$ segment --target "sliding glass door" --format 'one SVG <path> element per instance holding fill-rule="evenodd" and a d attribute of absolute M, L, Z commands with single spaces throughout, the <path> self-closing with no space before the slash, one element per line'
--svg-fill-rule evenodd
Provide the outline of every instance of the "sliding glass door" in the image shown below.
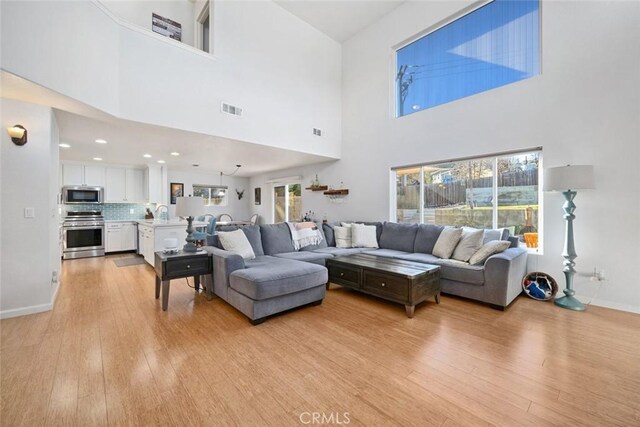
<path fill-rule="evenodd" d="M 297 221 L 301 219 L 301 184 L 287 184 L 274 187 L 274 223 L 278 223 L 288 221 Z"/>

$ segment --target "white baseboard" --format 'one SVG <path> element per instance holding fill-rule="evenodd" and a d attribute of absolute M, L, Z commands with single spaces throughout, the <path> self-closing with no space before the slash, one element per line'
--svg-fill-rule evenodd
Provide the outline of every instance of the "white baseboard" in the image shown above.
<path fill-rule="evenodd" d="M 617 310 L 622 311 L 640 314 L 640 307 L 635 306 L 627 304 L 623 304 L 609 301 L 600 299 L 594 299 L 591 303 L 591 305 L 603 307 Z"/>
<path fill-rule="evenodd" d="M 0 311 L 0 319 L 3 319 L 15 317 L 32 314 L 48 311 L 53 308 L 53 303 L 48 303 L 44 304 L 26 307 L 14 309 Z"/>

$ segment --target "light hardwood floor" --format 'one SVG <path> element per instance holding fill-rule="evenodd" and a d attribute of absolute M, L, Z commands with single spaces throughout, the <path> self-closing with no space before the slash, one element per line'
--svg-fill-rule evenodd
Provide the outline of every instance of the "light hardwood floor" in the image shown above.
<path fill-rule="evenodd" d="M 466 425 L 597 425 L 640 426 L 640 316 L 594 307 L 581 314 L 521 297 L 505 313 L 459 298 L 443 297 L 440 305 L 430 302 L 417 307 L 414 320 L 405 317 L 404 307 L 332 286 L 322 306 L 304 308 L 271 318 L 261 325 L 252 327 L 244 316 L 218 298 L 210 302 L 187 287 L 185 280 L 172 281 L 168 312 L 161 312 L 160 301 L 154 298 L 153 270 L 145 265 L 117 268 L 112 257 L 64 261 L 63 282 L 54 311 L 1 321 L 1 425 L 27 425 L 299 425 L 316 411 L 352 425 Z"/>

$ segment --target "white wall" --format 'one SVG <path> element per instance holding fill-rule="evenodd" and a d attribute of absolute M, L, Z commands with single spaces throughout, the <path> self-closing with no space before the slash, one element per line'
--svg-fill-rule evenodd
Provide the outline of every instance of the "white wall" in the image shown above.
<path fill-rule="evenodd" d="M 153 13 L 172 20 L 180 24 L 182 29 L 182 34 L 181 41 L 186 44 L 192 46 L 194 45 L 195 24 L 194 11 L 194 3 L 189 0 L 136 1 L 118 0 L 101 0 L 100 2 L 114 14 L 120 18 L 126 21 L 146 29 L 151 30 L 152 26 L 152 15 Z"/>
<path fill-rule="evenodd" d="M 1 2 L 1 63 L 4 70 L 121 118 L 336 158 L 340 155 L 341 127 L 341 45 L 270 1 L 214 1 L 213 22 L 215 57 L 153 33 L 116 22 L 95 2 L 44 2 Z M 244 113 L 241 118 L 220 112 L 222 101 L 243 107 Z M 313 126 L 324 130 L 321 138 L 312 135 Z"/>
<path fill-rule="evenodd" d="M 57 204 L 57 180 L 51 178 L 57 176 L 58 145 L 55 118 L 50 108 L 9 100 L 1 99 L 2 113 L 1 178 L 2 212 L 1 237 L 0 317 L 8 317 L 51 309 L 55 288 L 51 283 L 52 272 L 59 273 L 60 257 L 58 248 L 57 227 L 58 223 Z M 15 124 L 22 124 L 28 131 L 28 143 L 20 148 L 12 143 L 5 130 Z M 27 206 L 35 209 L 35 218 L 30 219 L 24 218 L 24 210 Z"/>
<path fill-rule="evenodd" d="M 232 176 L 222 176 L 222 185 L 228 186 L 227 206 L 213 206 L 205 207 L 203 214 L 208 213 L 217 217 L 221 214 L 230 214 L 234 220 L 248 220 L 251 214 L 249 204 L 251 198 L 248 178 Z M 184 187 L 185 195 L 192 195 L 193 184 L 201 184 L 220 185 L 220 178 L 219 174 L 191 172 L 168 170 L 168 183 L 183 183 Z M 171 218 L 175 217 L 175 209 L 176 205 L 169 205 L 169 213 Z M 240 201 L 236 193 L 236 188 L 239 192 L 244 190 L 243 197 Z"/>
<path fill-rule="evenodd" d="M 634 266 L 640 263 L 640 118 L 640 2 L 544 2 L 542 9 L 542 75 L 398 119 L 393 118 L 393 46 L 461 9 L 464 3 L 446 2 L 412 2 L 403 5 L 343 44 L 343 131 L 342 160 L 322 166 L 284 171 L 252 179 L 250 187 L 265 186 L 264 180 L 275 177 L 302 174 L 307 185 L 317 170 L 323 184 L 344 181 L 351 192 L 345 204 L 332 206 L 320 193 L 303 192 L 303 209 L 314 209 L 319 217 L 326 211 L 330 220 L 349 219 L 389 219 L 390 168 L 395 166 L 539 146 L 543 146 L 545 167 L 569 164 L 594 164 L 598 190 L 580 192 L 575 201 L 577 205 L 575 228 L 578 272 L 587 276 L 596 267 L 605 269 L 607 278 L 594 303 L 640 312 L 640 288 Z M 548 272 L 564 284 L 561 268 L 564 225 L 561 194 L 544 194 L 544 256 L 530 256 L 530 268 Z M 576 291 L 591 298 L 596 289 L 585 276 L 576 278 Z M 270 204 L 253 208 L 264 215 L 270 212 Z"/>

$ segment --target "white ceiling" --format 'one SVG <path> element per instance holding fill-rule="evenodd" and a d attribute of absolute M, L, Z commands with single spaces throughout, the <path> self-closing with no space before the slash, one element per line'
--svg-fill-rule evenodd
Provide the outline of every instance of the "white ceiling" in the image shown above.
<path fill-rule="evenodd" d="M 67 97 L 6 72 L 0 72 L 0 86 L 2 90 L 2 97 L 54 107 L 59 127 L 60 142 L 69 144 L 72 148 L 60 148 L 60 159 L 88 162 L 93 162 L 93 157 L 101 157 L 103 164 L 143 165 L 151 163 L 157 164 L 157 160 L 164 160 L 170 169 L 213 173 L 234 171 L 236 163 L 243 165 L 237 176 L 249 176 L 299 166 L 335 160 L 330 158 L 240 141 L 125 120 L 117 118 Z M 108 140 L 107 144 L 96 144 L 95 139 Z M 175 157 L 170 155 L 172 151 L 179 152 L 181 156 Z M 151 154 L 152 158 L 144 158 L 142 154 Z M 192 164 L 200 164 L 197 168 Z"/>
<path fill-rule="evenodd" d="M 296 16 L 340 43 L 344 42 L 363 29 L 381 18 L 404 2 L 404 0 L 287 0 L 275 0 L 276 3 Z"/>
<path fill-rule="evenodd" d="M 237 163 L 243 165 L 237 176 L 251 176 L 262 173 L 298 166 L 328 161 L 329 158 L 223 138 L 113 118 L 107 120 L 90 118 L 63 111 L 57 110 L 56 115 L 60 131 L 60 142 L 69 144 L 72 148 L 60 148 L 60 159 L 95 162 L 92 158 L 97 157 L 104 159 L 99 163 L 136 165 L 157 164 L 157 160 L 164 160 L 171 170 L 232 173 Z M 107 144 L 96 144 L 95 139 L 106 139 Z M 179 152 L 180 156 L 171 156 L 170 152 Z M 144 158 L 143 154 L 150 154 L 152 158 Z"/>

